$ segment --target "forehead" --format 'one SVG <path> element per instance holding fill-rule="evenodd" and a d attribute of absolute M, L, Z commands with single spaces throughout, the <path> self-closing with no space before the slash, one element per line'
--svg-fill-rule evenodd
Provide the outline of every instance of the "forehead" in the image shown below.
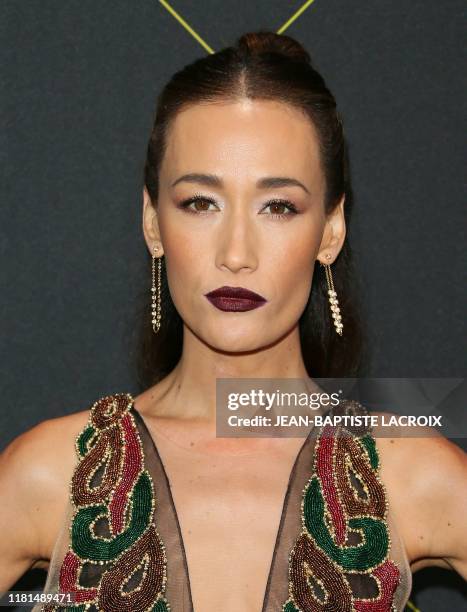
<path fill-rule="evenodd" d="M 237 102 L 201 104 L 192 105 L 178 113 L 169 130 L 166 151 L 161 171 L 172 175 L 189 171 L 206 171 L 219 173 L 225 176 L 246 177 L 273 173 L 315 182 L 321 179 L 317 133 L 312 123 L 300 110 L 281 102 L 260 100 L 242 100 Z"/>

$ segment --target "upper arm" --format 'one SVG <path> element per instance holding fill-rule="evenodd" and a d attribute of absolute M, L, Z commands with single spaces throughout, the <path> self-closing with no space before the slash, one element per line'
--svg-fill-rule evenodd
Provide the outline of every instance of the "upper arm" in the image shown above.
<path fill-rule="evenodd" d="M 14 439 L 0 455 L 0 524 L 2 528 L 2 538 L 0 538 L 0 592 L 11 587 L 24 572 L 40 560 L 48 560 L 60 527 L 69 498 L 69 484 L 76 461 L 74 443 L 75 437 L 83 423 L 84 413 L 76 413 L 69 416 L 46 420 Z"/>
<path fill-rule="evenodd" d="M 465 520 L 467 508 L 467 454 L 432 427 L 419 427 L 415 429 L 395 427 L 393 431 L 394 437 L 382 437 L 376 440 L 383 455 L 382 468 L 382 477 L 387 487 L 390 505 L 396 517 L 410 561 L 414 571 L 429 565 L 452 568 L 467 579 L 467 530 Z M 378 433 L 383 436 L 382 430 L 378 428 Z"/>
<path fill-rule="evenodd" d="M 427 543 L 428 557 L 436 559 L 442 559 L 467 580 L 467 526 L 465 517 L 467 513 L 467 456 L 463 450 L 445 438 L 441 438 L 431 445 L 432 452 L 429 464 L 426 466 L 429 476 L 421 487 L 421 499 L 430 509 L 426 513 L 428 525 L 427 533 L 430 535 Z"/>
<path fill-rule="evenodd" d="M 31 504 L 30 485 L 34 486 L 34 482 L 29 473 L 29 467 L 31 460 L 30 451 L 31 447 L 28 443 L 32 435 L 28 432 L 13 440 L 0 456 L 0 497 L 2 501 L 0 505 L 0 522 L 2 529 L 2 537 L 0 541 L 0 591 L 7 590 L 31 565 L 40 555 L 39 535 L 31 518 Z"/>

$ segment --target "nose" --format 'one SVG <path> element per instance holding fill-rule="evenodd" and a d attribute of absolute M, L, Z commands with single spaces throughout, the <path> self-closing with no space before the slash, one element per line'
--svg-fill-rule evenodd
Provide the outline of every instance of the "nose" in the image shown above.
<path fill-rule="evenodd" d="M 256 270 L 258 263 L 258 242 L 253 222 L 249 216 L 247 211 L 243 210 L 239 207 L 235 212 L 231 211 L 231 214 L 225 216 L 219 228 L 218 243 L 218 248 L 216 254 L 216 265 L 219 269 L 237 273 L 241 271 L 246 272 Z"/>

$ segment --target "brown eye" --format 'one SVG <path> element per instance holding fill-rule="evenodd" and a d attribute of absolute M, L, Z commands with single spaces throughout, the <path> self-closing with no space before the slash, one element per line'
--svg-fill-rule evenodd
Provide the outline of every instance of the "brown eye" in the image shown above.
<path fill-rule="evenodd" d="M 212 205 L 215 206 L 215 202 L 209 198 L 205 198 L 201 196 L 195 196 L 195 197 L 182 201 L 179 205 L 181 208 L 193 213 L 198 213 L 211 212 L 212 209 L 208 208 Z"/>
<path fill-rule="evenodd" d="M 194 205 L 195 210 L 200 211 L 204 211 L 208 210 L 211 203 L 204 200 L 198 199 L 191 203 Z"/>
<path fill-rule="evenodd" d="M 274 218 L 282 218 L 293 215 L 298 213 L 296 206 L 291 202 L 287 200 L 272 200 L 264 207 L 263 211 L 270 209 L 270 215 Z"/>
<path fill-rule="evenodd" d="M 269 206 L 272 213 L 275 214 L 282 214 L 286 211 L 286 207 L 284 203 L 271 203 Z"/>

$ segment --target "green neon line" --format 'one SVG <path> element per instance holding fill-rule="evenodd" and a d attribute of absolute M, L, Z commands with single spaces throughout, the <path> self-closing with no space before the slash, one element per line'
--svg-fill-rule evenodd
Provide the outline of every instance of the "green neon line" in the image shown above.
<path fill-rule="evenodd" d="M 421 610 L 414 605 L 409 599 L 406 604 L 407 608 L 408 608 L 414 612 L 421 612 Z"/>
<path fill-rule="evenodd" d="M 214 51 L 191 27 L 169 4 L 166 0 L 158 0 L 179 22 L 203 47 L 204 49 L 210 53 L 214 53 Z"/>
<path fill-rule="evenodd" d="M 287 27 L 288 28 L 311 4 L 315 1 L 313 0 L 306 0 L 308 1 L 304 3 L 301 8 L 300 8 L 278 29 L 276 33 L 279 34 L 283 33 Z"/>

